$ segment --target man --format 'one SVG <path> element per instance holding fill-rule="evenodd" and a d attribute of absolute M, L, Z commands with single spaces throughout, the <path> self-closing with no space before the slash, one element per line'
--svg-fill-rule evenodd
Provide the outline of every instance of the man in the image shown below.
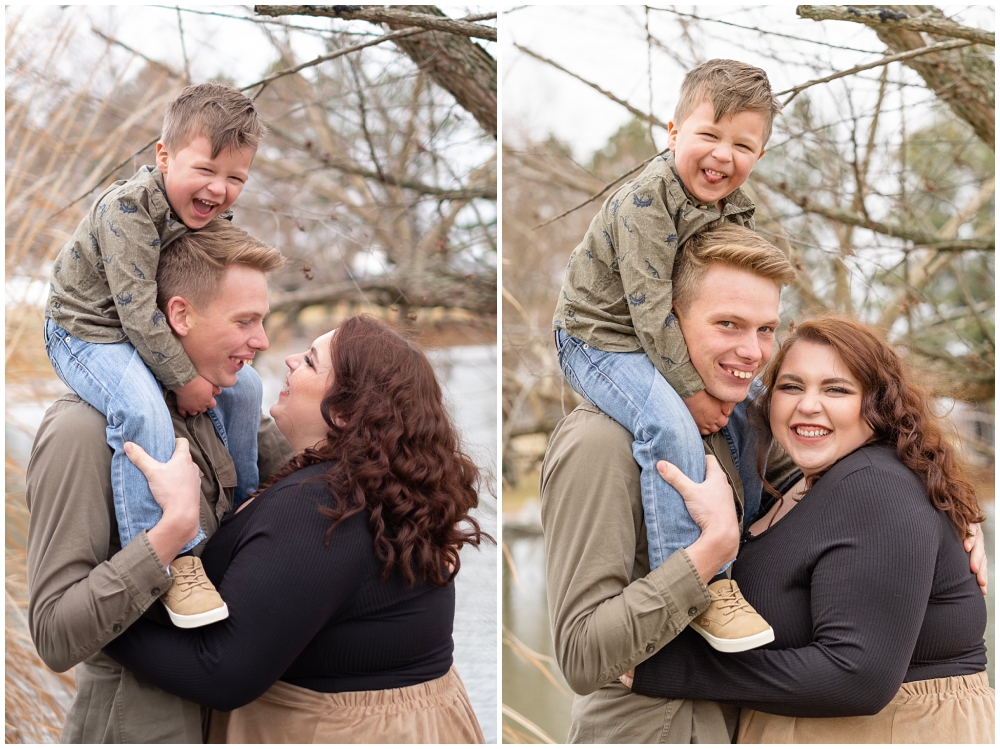
<path fill-rule="evenodd" d="M 202 708 L 142 683 L 99 650 L 146 611 L 167 621 L 160 606 L 149 609 L 173 581 L 164 565 L 179 548 L 156 527 L 135 537 L 122 550 L 116 523 L 111 485 L 111 451 L 104 438 L 107 423 L 104 416 L 74 395 L 63 396 L 48 410 L 36 436 L 26 474 L 26 498 L 31 516 L 28 537 L 29 626 L 36 648 L 47 665 L 59 672 L 76 665 L 77 690 L 60 740 L 71 743 L 135 742 L 164 743 L 202 743 Z M 232 380 L 226 376 L 269 345 L 261 321 L 268 311 L 266 273 L 283 265 L 280 254 L 222 219 L 201 230 L 186 234 L 162 251 L 157 274 L 161 310 L 198 372 L 215 385 Z M 200 526 L 209 537 L 217 529 L 222 515 L 231 508 L 236 476 L 234 464 L 208 413 L 185 418 L 179 414 L 174 393 L 165 394 L 177 437 L 187 439 L 192 459 L 201 472 Z M 293 455 L 271 419 L 263 417 L 258 435 L 259 471 L 263 480 Z M 220 281 L 205 284 L 222 267 Z"/>
<path fill-rule="evenodd" d="M 617 679 L 672 639 L 712 602 L 705 584 L 737 554 L 739 535 L 714 532 L 720 525 L 711 522 L 694 544 L 671 555 L 661 566 L 650 573 L 639 481 L 639 468 L 632 456 L 632 435 L 592 405 L 585 403 L 568 415 L 553 432 L 542 468 L 541 491 L 549 608 L 557 659 L 570 687 L 581 696 L 574 700 L 568 741 L 586 743 L 730 742 L 739 710 L 715 703 L 653 699 L 631 693 Z M 745 372 L 759 373 L 772 355 L 781 287 L 791 281 L 794 271 L 782 252 L 746 228 L 728 225 L 700 233 L 689 241 L 673 270 L 674 309 L 694 366 L 711 396 L 732 404 L 745 400 L 752 381 Z M 725 470 L 737 500 L 737 514 L 752 519 L 758 510 L 761 481 L 756 469 L 756 450 L 741 402 L 726 429 L 703 437 L 710 470 Z"/>

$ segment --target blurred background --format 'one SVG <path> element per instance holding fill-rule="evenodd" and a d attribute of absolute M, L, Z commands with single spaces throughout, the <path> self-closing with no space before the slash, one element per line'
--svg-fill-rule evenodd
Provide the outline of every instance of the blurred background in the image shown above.
<path fill-rule="evenodd" d="M 7 742 L 56 742 L 74 687 L 73 675 L 48 672 L 36 656 L 26 625 L 24 472 L 35 430 L 45 409 L 65 388 L 55 377 L 45 355 L 41 332 L 51 261 L 103 188 L 151 163 L 166 104 L 187 84 L 220 79 L 253 97 L 272 129 L 257 153 L 248 185 L 234 208 L 236 224 L 282 250 L 289 265 L 271 278 L 270 349 L 254 360 L 265 381 L 265 406 L 274 401 L 285 375 L 284 358 L 353 313 L 367 312 L 386 319 L 429 351 L 468 451 L 486 473 L 478 516 L 486 532 L 497 534 L 497 450 L 496 242 L 497 126 L 496 11 L 486 6 L 338 6 L 288 7 L 200 6 L 196 9 L 170 6 L 17 6 L 6 9 L 5 212 L 6 533 L 5 736 Z M 455 628 L 456 662 L 488 742 L 497 739 L 497 548 L 464 549 Z"/>
<path fill-rule="evenodd" d="M 579 401 L 558 370 L 551 334 L 552 314 L 568 258 L 608 194 L 664 148 L 683 73 L 711 57 L 735 58 L 764 68 L 785 107 L 763 157 L 745 186 L 757 206 L 757 231 L 788 253 L 798 270 L 797 282 L 782 295 L 784 324 L 832 308 L 885 326 L 937 397 L 937 407 L 951 422 L 988 518 L 985 528 L 993 582 L 995 350 L 994 13 L 992 6 L 890 6 L 872 23 L 840 6 L 505 6 L 501 14 L 503 146 L 502 173 L 502 314 L 503 741 L 542 743 L 565 741 L 572 695 L 552 658 L 538 501 L 538 468 L 552 428 Z M 987 638 L 993 684 L 993 592 Z M 923 26 L 908 28 L 898 20 L 902 15 L 921 16 Z"/>

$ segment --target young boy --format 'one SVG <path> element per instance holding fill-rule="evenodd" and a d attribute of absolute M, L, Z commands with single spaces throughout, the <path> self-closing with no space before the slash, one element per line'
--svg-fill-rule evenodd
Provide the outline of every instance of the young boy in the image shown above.
<path fill-rule="evenodd" d="M 762 70 L 737 61 L 714 59 L 691 70 L 684 79 L 673 122 L 668 123 L 670 155 L 656 160 L 608 198 L 579 246 L 572 252 L 553 322 L 560 365 L 573 387 L 634 434 L 633 453 L 641 469 L 642 498 L 648 541 L 650 570 L 659 567 L 673 552 L 696 541 L 701 530 L 688 514 L 681 495 L 657 474 L 656 461 L 666 460 L 679 466 L 694 482 L 704 481 L 705 459 L 700 436 L 724 428 L 734 407 L 711 396 L 691 362 L 673 309 L 671 277 L 675 258 L 689 238 L 699 230 L 728 221 L 753 229 L 753 204 L 740 188 L 764 152 L 779 105 Z M 733 653 L 773 641 L 773 630 L 730 586 L 722 571 L 708 586 L 713 598 L 709 611 L 697 620 L 718 622 L 709 631 L 693 621 L 693 626 L 717 649 Z M 750 383 L 756 372 L 729 361 L 725 375 L 735 383 Z"/>
<path fill-rule="evenodd" d="M 168 461 L 174 450 L 174 431 L 162 389 L 173 390 L 181 416 L 193 416 L 207 410 L 220 437 L 232 455 L 238 473 L 233 504 L 238 504 L 258 486 L 256 441 L 263 389 L 258 375 L 242 361 L 233 363 L 239 370 L 237 384 L 224 390 L 199 375 L 157 307 L 156 275 L 160 251 L 183 234 L 232 215 L 229 210 L 244 188 L 259 140 L 267 130 L 251 100 L 229 86 L 211 83 L 186 87 L 167 108 L 161 139 L 156 145 L 156 167 L 144 166 L 130 180 L 114 182 L 99 198 L 55 260 L 46 309 L 45 338 L 47 352 L 58 376 L 82 398 L 107 416 L 107 440 L 113 452 L 111 478 L 121 547 L 157 523 L 162 513 L 144 477 L 123 452 L 126 440 L 139 444 L 158 461 Z M 199 627 L 228 617 L 228 608 L 205 575 L 199 558 L 185 554 L 206 538 L 201 530 L 170 567 L 175 582 L 161 599 L 177 627 Z"/>

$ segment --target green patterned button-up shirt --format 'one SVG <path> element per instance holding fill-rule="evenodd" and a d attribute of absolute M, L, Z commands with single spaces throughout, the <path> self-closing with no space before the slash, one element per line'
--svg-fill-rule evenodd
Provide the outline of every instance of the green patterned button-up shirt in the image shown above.
<path fill-rule="evenodd" d="M 93 343 L 116 343 L 129 340 L 158 380 L 168 389 L 174 389 L 194 379 L 197 373 L 156 304 L 156 275 L 161 250 L 189 230 L 175 215 L 168 204 L 162 175 L 155 166 L 144 166 L 131 179 L 116 181 L 100 196 L 55 260 L 45 315 L 76 338 Z M 222 218 L 231 218 L 231 211 Z"/>
<path fill-rule="evenodd" d="M 714 204 L 701 202 L 687 192 L 677 175 L 672 152 L 653 161 L 639 176 L 620 187 L 606 200 L 579 246 L 572 252 L 552 325 L 600 350 L 623 353 L 645 351 L 654 365 L 683 399 L 705 388 L 691 361 L 676 318 L 672 313 L 672 272 L 676 254 L 694 233 L 725 220 L 753 229 L 754 205 L 741 188 L 728 195 L 721 215 Z"/>

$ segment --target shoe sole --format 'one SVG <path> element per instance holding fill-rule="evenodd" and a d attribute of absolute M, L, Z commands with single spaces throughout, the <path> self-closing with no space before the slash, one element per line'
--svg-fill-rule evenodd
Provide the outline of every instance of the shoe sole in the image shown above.
<path fill-rule="evenodd" d="M 178 614 L 165 607 L 173 624 L 179 628 L 196 628 L 208 625 L 228 618 L 229 613 L 227 604 L 223 603 L 222 607 L 197 614 L 187 615 Z"/>
<path fill-rule="evenodd" d="M 769 628 L 761 633 L 737 639 L 724 639 L 716 637 L 710 634 L 694 622 L 689 625 L 702 636 L 715 649 L 720 652 L 731 653 L 741 652 L 759 647 L 774 641 L 774 634 L 773 629 Z"/>

